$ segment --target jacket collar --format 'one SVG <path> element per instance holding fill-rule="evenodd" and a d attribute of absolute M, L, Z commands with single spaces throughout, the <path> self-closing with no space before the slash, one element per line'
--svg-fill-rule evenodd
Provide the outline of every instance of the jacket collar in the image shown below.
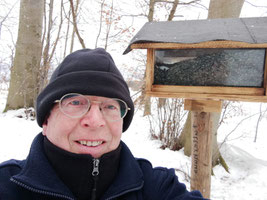
<path fill-rule="evenodd" d="M 49 194 L 52 195 L 64 197 L 69 197 L 66 199 L 74 199 L 72 192 L 66 187 L 57 175 L 55 171 L 49 163 L 44 152 L 43 145 L 43 136 L 40 132 L 36 137 L 33 142 L 28 156 L 25 163 L 22 167 L 22 169 L 20 173 L 12 177 L 12 178 L 16 183 L 36 192 Z M 128 191 L 132 191 L 140 189 L 143 185 L 143 174 L 138 164 L 130 151 L 126 145 L 121 140 L 121 155 L 118 174 L 113 183 L 105 193 L 102 198 L 104 199 L 118 196 L 127 192 Z"/>
<path fill-rule="evenodd" d="M 69 152 L 60 148 L 56 146 L 52 143 L 44 136 L 44 145 L 45 154 L 59 177 L 78 199 L 90 199 L 90 196 L 95 196 L 97 200 L 101 197 L 113 182 L 117 175 L 120 159 L 121 145 L 113 151 L 106 153 L 99 158 L 95 159 L 91 155 L 85 154 L 78 154 Z M 96 190 L 92 189 L 96 187 Z M 93 176 L 94 170 L 95 172 Z"/>
<path fill-rule="evenodd" d="M 121 141 L 122 148 L 121 151 L 121 155 L 118 174 L 116 178 L 111 186 L 106 192 L 102 198 L 103 199 L 105 199 L 109 197 L 117 197 L 130 191 L 133 191 L 138 190 L 143 187 L 144 182 L 143 179 L 143 173 L 138 163 L 124 142 Z"/>
<path fill-rule="evenodd" d="M 71 198 L 69 199 L 74 199 L 72 192 L 67 188 L 56 174 L 55 170 L 51 166 L 44 152 L 43 143 L 43 136 L 40 132 L 34 139 L 30 149 L 30 152 L 22 169 L 20 173 L 11 178 L 15 180 L 14 182 L 18 183 L 26 188 L 31 190 L 35 190 L 40 193 L 47 193 L 47 192 L 56 196 L 67 196 Z"/>

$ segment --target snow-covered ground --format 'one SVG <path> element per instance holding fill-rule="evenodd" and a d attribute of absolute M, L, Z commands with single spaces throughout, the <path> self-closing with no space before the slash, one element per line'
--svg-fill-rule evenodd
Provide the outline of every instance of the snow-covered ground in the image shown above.
<path fill-rule="evenodd" d="M 257 143 L 253 142 L 256 128 L 257 116 L 244 120 L 238 127 L 228 138 L 228 140 L 222 146 L 221 151 L 230 169 L 230 174 L 225 171 L 221 166 L 214 167 L 214 176 L 212 176 L 211 199 L 222 200 L 262 200 L 267 199 L 267 165 L 266 148 L 267 136 L 266 131 L 267 127 L 266 118 L 259 123 Z M 190 174 L 190 167 L 191 159 L 183 155 L 183 151 L 171 151 L 168 149 L 163 150 L 160 148 L 161 144 L 159 141 L 151 140 L 149 136 L 149 127 L 148 120 L 142 116 L 142 112 L 137 112 L 131 125 L 127 132 L 123 133 L 122 139 L 130 148 L 135 156 L 149 159 L 154 166 L 164 166 L 177 169 L 177 174 L 181 182 L 184 182 L 190 189 L 188 177 L 184 174 Z M 6 113 L 1 113 L 5 106 L 6 94 L 0 91 L 0 162 L 11 158 L 22 159 L 26 157 L 33 139 L 41 129 L 34 120 L 24 118 L 24 110 L 10 111 Z M 219 128 L 219 133 L 218 138 L 222 142 L 227 134 L 231 132 L 242 119 L 254 113 L 258 112 L 259 104 L 251 103 L 246 103 L 242 106 L 247 116 L 233 118 Z"/>

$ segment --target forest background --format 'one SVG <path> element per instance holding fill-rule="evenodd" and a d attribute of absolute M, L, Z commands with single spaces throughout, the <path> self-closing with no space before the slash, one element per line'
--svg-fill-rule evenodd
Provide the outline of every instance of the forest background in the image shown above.
<path fill-rule="evenodd" d="M 193 1 L 143 0 L 130 1 L 118 0 L 107 1 L 103 0 L 99 1 L 85 0 L 75 1 L 69 0 L 55 1 L 51 0 L 43 1 L 30 0 L 12 1 L 3 0 L 0 4 L 1 13 L 0 18 L 0 91 L 5 100 L 3 110 L 24 108 L 26 113 L 25 118 L 31 117 L 34 113 L 33 107 L 35 98 L 38 93 L 46 84 L 51 72 L 61 61 L 66 55 L 75 50 L 82 48 L 92 48 L 101 47 L 109 51 L 131 87 L 132 96 L 136 103 L 137 112 L 142 112 L 141 117 L 146 116 L 147 124 L 142 128 L 149 133 L 150 138 L 159 139 L 161 149 L 181 150 L 186 155 L 190 156 L 190 149 L 186 150 L 186 142 L 182 142 L 182 135 L 187 133 L 185 126 L 188 119 L 188 113 L 183 110 L 183 101 L 179 99 L 162 100 L 157 98 L 145 99 L 142 91 L 143 87 L 146 58 L 146 50 L 135 50 L 126 55 L 122 55 L 130 40 L 144 24 L 149 21 L 188 20 L 198 20 L 210 18 L 241 17 L 262 17 L 267 16 L 267 3 L 263 0 L 246 1 L 242 0 L 235 1 L 229 0 L 197 0 Z M 232 129 L 225 133 L 217 133 L 217 128 L 214 132 L 214 136 L 213 166 L 220 164 L 226 171 L 230 172 L 229 168 L 230 162 L 224 162 L 224 158 L 220 153 L 222 148 L 221 144 L 226 142 L 239 126 L 244 126 L 244 121 L 251 118 L 257 119 L 251 125 L 254 129 L 249 137 L 253 137 L 252 142 L 257 143 L 258 134 L 260 134 L 261 126 L 265 118 L 266 104 L 254 104 L 247 107 L 256 113 L 246 112 L 247 104 L 236 102 L 224 102 L 224 110 L 213 119 L 218 122 L 218 128 L 223 126 L 230 120 L 239 117 Z M 185 170 L 181 172 L 190 178 L 190 172 Z M 237 139 L 245 135 L 240 135 L 233 137 Z M 19 34 L 25 29 L 24 36 Z M 24 7 L 25 13 L 21 14 Z M 160 105 L 164 102 L 164 106 Z"/>

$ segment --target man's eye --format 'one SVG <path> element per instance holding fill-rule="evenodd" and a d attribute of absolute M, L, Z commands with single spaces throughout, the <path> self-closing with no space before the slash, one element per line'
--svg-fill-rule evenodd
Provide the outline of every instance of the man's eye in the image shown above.
<path fill-rule="evenodd" d="M 116 106 L 112 105 L 106 105 L 105 108 L 109 110 L 117 110 L 118 108 Z"/>
<path fill-rule="evenodd" d="M 75 100 L 71 101 L 68 103 L 71 105 L 81 105 L 82 104 L 81 101 Z"/>

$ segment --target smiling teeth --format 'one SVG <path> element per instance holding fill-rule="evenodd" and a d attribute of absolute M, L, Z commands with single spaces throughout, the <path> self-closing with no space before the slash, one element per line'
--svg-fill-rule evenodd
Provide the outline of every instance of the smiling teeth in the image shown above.
<path fill-rule="evenodd" d="M 88 146 L 93 146 L 94 147 L 99 145 L 103 143 L 103 141 L 78 141 L 80 144 Z"/>

